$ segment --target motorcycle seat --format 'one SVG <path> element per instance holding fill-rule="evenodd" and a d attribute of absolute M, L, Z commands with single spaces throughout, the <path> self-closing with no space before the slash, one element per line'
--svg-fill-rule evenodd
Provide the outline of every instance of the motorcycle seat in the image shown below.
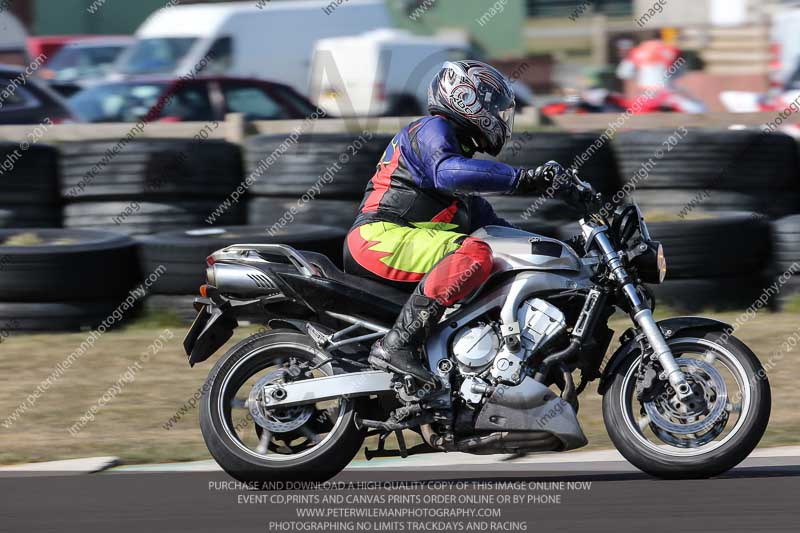
<path fill-rule="evenodd" d="M 324 277 L 344 285 L 353 290 L 368 294 L 370 298 L 379 298 L 391 307 L 396 307 L 397 315 L 411 294 L 371 279 L 346 273 L 341 270 L 325 255 L 317 252 L 301 251 L 301 255 L 317 268 Z"/>

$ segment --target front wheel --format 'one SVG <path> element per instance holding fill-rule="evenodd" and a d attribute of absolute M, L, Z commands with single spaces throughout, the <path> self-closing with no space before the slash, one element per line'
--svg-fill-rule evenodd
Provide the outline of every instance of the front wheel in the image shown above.
<path fill-rule="evenodd" d="M 603 399 L 603 412 L 606 429 L 619 452 L 636 467 L 652 475 L 664 478 L 705 478 L 720 474 L 734 467 L 747 457 L 759 442 L 767 426 L 771 408 L 771 394 L 766 374 L 757 358 L 749 348 L 736 338 L 712 331 L 682 332 L 667 342 L 695 394 L 690 400 L 681 403 L 668 383 L 658 381 L 640 397 L 644 376 L 640 376 L 641 358 L 639 352 L 633 352 L 621 366 Z"/>
<path fill-rule="evenodd" d="M 280 481 L 324 481 L 334 476 L 346 466 L 356 454 L 364 440 L 364 431 L 356 427 L 354 399 L 343 399 L 289 407 L 268 409 L 262 400 L 263 388 L 269 384 L 322 377 L 340 372 L 307 336 L 293 331 L 275 330 L 248 338 L 232 348 L 214 367 L 207 383 L 208 392 L 203 396 L 200 413 L 201 431 L 210 453 L 224 470 L 240 481 L 261 483 Z"/>

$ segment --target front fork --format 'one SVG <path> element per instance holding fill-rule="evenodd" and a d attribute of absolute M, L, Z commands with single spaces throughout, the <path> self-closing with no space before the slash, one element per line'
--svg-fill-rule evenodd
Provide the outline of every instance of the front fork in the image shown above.
<path fill-rule="evenodd" d="M 598 232 L 594 238 L 604 255 L 608 266 L 629 302 L 635 323 L 641 328 L 663 369 L 666 377 L 680 399 L 690 397 L 693 393 L 683 372 L 677 364 L 671 350 L 653 317 L 652 310 L 642 300 L 621 260 L 620 256 L 614 249 L 610 241 L 604 232 Z"/>

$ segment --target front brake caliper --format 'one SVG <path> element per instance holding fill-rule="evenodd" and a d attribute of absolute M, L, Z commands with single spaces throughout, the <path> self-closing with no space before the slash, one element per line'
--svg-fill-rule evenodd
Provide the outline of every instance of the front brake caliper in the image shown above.
<path fill-rule="evenodd" d="M 637 339 L 639 343 L 641 353 L 643 353 L 642 360 L 638 370 L 636 385 L 636 397 L 639 402 L 647 402 L 652 401 L 660 394 L 664 391 L 665 385 L 664 381 L 658 380 L 659 372 L 655 367 L 658 363 L 652 356 L 652 350 L 646 349 L 646 341 L 641 333 Z"/>

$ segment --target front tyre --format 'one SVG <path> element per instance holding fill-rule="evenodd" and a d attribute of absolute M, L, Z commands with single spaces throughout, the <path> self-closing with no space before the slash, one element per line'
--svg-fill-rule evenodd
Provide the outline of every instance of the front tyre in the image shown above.
<path fill-rule="evenodd" d="M 726 472 L 746 458 L 759 442 L 767 426 L 771 408 L 771 394 L 766 374 L 757 358 L 749 348 L 736 338 L 713 331 L 686 331 L 667 341 L 695 393 L 695 399 L 681 403 L 667 384 L 658 384 L 640 401 L 637 397 L 637 381 L 639 377 L 640 353 L 634 352 L 621 365 L 603 399 L 603 412 L 606 429 L 619 452 L 636 467 L 654 476 L 665 478 L 706 478 Z"/>
<path fill-rule="evenodd" d="M 340 372 L 325 360 L 329 359 L 306 335 L 286 330 L 276 330 L 248 338 L 235 346 L 221 358 L 212 370 L 201 402 L 200 425 L 205 442 L 212 456 L 227 473 L 240 481 L 260 484 L 287 481 L 324 481 L 338 474 L 353 458 L 363 443 L 364 431 L 356 427 L 354 401 L 342 399 L 279 409 L 266 409 L 258 397 L 266 384 L 321 377 Z"/>

